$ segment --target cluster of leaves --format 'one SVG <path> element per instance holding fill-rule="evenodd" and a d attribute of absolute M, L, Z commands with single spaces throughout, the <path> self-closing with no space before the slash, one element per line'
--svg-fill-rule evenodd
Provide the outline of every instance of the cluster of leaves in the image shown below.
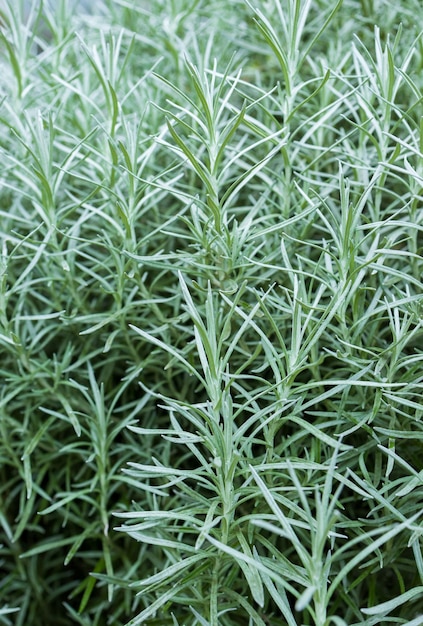
<path fill-rule="evenodd" d="M 253 626 L 423 624 L 422 483 L 423 299 L 423 45 L 418 28 L 423 22 L 420 0 L 399 7 L 376 0 L 230 0 L 181 0 L 18 3 L 6 0 L 1 4 L 0 211 L 1 224 L 0 299 L 0 624 L 70 625 Z"/>

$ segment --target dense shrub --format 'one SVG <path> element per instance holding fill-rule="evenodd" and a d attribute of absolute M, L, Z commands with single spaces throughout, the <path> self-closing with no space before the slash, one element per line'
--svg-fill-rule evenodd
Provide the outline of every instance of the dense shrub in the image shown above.
<path fill-rule="evenodd" d="M 423 87 L 422 4 L 417 0 L 395 4 L 374 0 L 214 0 L 105 1 L 91 4 L 91 14 L 72 1 L 27 4 L 4 0 L 1 6 L 0 211 L 1 220 L 0 365 L 0 623 L 20 626 L 101 625 L 253 626 L 423 624 L 422 489 L 422 402 Z"/>

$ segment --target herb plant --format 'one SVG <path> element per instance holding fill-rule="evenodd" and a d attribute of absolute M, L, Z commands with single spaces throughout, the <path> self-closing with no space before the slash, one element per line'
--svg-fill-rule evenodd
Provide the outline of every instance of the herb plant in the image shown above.
<path fill-rule="evenodd" d="M 0 623 L 5 625 L 160 626 L 324 626 L 423 625 L 423 405 L 423 259 L 423 9 L 420 0 L 392 3 L 381 0 L 154 0 L 99 0 L 93 3 L 2 0 L 0 40 L 0 217 L 1 221 L 0 314 Z"/>

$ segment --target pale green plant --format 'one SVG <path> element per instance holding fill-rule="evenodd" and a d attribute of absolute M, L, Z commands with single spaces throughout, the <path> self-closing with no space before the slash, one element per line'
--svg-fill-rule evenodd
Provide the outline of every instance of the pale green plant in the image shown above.
<path fill-rule="evenodd" d="M 1 258 L 0 263 L 0 622 L 7 625 L 158 626 L 370 626 L 387 623 L 422 626 L 423 567 L 422 546 L 422 323 L 423 143 L 421 2 L 411 0 L 403 7 L 376 1 L 281 0 L 243 1 L 161 0 L 155 3 L 103 0 L 85 10 L 72 1 L 19 3 L 1 2 L 0 171 Z"/>

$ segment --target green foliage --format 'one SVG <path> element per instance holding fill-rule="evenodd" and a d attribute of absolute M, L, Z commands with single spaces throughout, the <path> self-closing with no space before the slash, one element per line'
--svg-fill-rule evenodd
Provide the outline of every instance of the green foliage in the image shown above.
<path fill-rule="evenodd" d="M 422 487 L 423 295 L 423 82 L 422 5 L 414 0 L 401 7 L 373 0 L 156 1 L 106 0 L 89 5 L 69 1 L 1 3 L 0 180 L 1 256 L 0 275 L 0 625 L 154 626 L 371 626 L 379 624 L 423 625 Z"/>

